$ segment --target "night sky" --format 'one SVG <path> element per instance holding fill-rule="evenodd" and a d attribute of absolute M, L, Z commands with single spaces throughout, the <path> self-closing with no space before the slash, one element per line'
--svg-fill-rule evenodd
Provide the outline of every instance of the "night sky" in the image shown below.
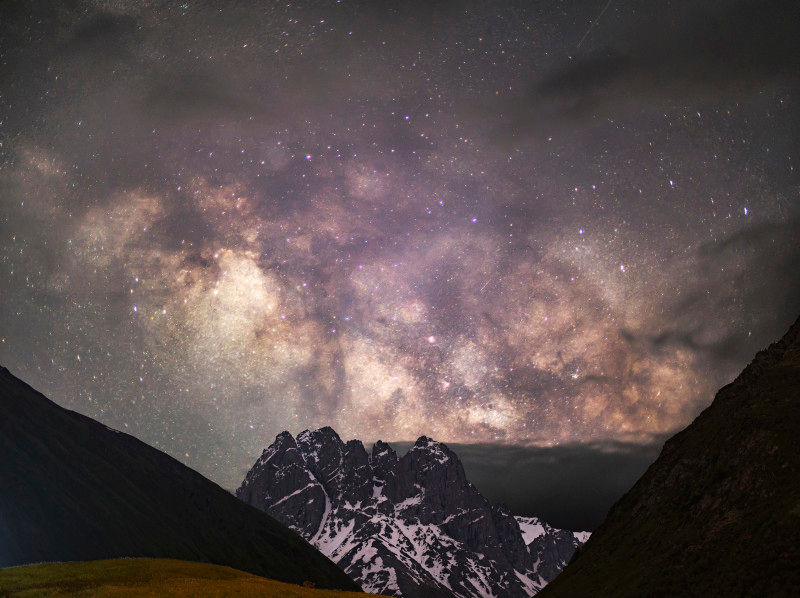
<path fill-rule="evenodd" d="M 163 449 L 230 489 L 277 433 L 332 425 L 343 438 L 409 440 L 425 434 L 446 442 L 519 446 L 648 445 L 687 425 L 763 346 L 779 337 L 800 312 L 800 44 L 797 2 L 404 2 L 391 9 L 378 2 L 238 3 L 86 1 L 78 2 L 4 2 L 0 25 L 0 363 L 57 402 Z"/>

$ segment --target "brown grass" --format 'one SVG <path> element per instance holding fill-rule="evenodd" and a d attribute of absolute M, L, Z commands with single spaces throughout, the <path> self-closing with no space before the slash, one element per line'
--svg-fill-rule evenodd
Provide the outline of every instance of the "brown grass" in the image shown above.
<path fill-rule="evenodd" d="M 270 580 L 228 567 L 204 563 L 164 559 L 137 558 L 41 564 L 0 569 L 0 598 L 45 596 L 94 597 L 127 597 L 194 596 L 215 597 L 232 596 L 272 598 L 357 598 L 366 594 L 332 590 L 320 590 Z"/>

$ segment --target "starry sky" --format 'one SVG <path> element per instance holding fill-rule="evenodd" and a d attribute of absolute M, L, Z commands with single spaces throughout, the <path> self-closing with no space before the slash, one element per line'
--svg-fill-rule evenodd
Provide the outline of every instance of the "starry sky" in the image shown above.
<path fill-rule="evenodd" d="M 344 438 L 407 440 L 425 434 L 446 442 L 515 447 L 647 445 L 687 425 L 762 347 L 781 335 L 800 312 L 800 43 L 792 28 L 800 19 L 796 2 L 639 2 L 612 0 L 569 2 L 367 2 L 84 2 L 4 2 L 0 21 L 0 363 L 60 404 L 142 438 L 230 488 L 238 485 L 249 465 L 278 432 L 332 425 Z"/>

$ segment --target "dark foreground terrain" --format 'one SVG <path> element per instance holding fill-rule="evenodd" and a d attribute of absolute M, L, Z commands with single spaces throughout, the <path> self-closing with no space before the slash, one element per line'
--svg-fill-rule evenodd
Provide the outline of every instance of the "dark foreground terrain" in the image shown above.
<path fill-rule="evenodd" d="M 364 598 L 365 594 L 345 591 L 314 589 L 267 579 L 223 566 L 167 559 L 146 559 L 141 558 L 41 564 L 0 569 L 0 596 L 19 597 L 50 595 L 65 597 L 115 597 L 195 596 L 212 597 L 243 596 L 258 598 Z"/>
<path fill-rule="evenodd" d="M 128 556 L 169 558 L 214 563 L 290 583 L 314 582 L 317 587 L 350 590 L 360 589 L 339 568 L 299 536 L 264 513 L 236 499 L 233 495 L 174 459 L 127 434 L 117 432 L 89 418 L 60 407 L 9 373 L 5 368 L 0 369 L 0 567 L 47 561 L 94 560 Z"/>
<path fill-rule="evenodd" d="M 542 598 L 597 596 L 631 597 L 655 596 L 800 596 L 800 319 L 779 342 L 760 352 L 735 381 L 719 391 L 713 402 L 690 426 L 667 441 L 659 458 L 627 494 L 615 504 L 606 519 L 556 580 L 539 594 Z"/>

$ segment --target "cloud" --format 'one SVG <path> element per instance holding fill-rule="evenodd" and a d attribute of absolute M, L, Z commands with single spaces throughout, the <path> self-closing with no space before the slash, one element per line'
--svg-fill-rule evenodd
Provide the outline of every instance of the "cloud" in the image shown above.
<path fill-rule="evenodd" d="M 800 219 L 795 218 L 780 222 L 769 221 L 765 222 L 760 222 L 752 226 L 744 228 L 717 242 L 707 242 L 699 248 L 700 255 L 704 257 L 714 259 L 728 252 L 745 250 L 752 251 L 754 246 L 767 245 L 772 245 L 779 249 L 783 248 L 792 253 L 798 252 L 798 242 L 800 238 Z"/>
<path fill-rule="evenodd" d="M 497 131 L 497 139 L 507 143 L 542 135 L 564 126 L 587 126 L 596 121 L 627 116 L 642 105 L 660 108 L 673 104 L 686 105 L 718 100 L 720 96 L 733 97 L 779 84 L 797 85 L 800 72 L 800 40 L 793 25 L 800 20 L 800 4 L 787 0 L 766 3 L 747 0 L 736 2 L 665 4 L 648 6 L 648 18 L 643 19 L 628 13 L 629 7 L 617 8 L 626 25 L 618 27 L 610 11 L 590 34 L 587 43 L 565 64 L 547 73 L 530 87 L 525 95 L 514 100 L 506 111 L 510 123 Z"/>
<path fill-rule="evenodd" d="M 204 127 L 217 122 L 246 119 L 254 115 L 263 115 L 267 107 L 263 100 L 241 91 L 241 87 L 229 76 L 225 77 L 208 70 L 201 72 L 192 72 L 170 71 L 159 76 L 153 75 L 151 85 L 143 100 L 141 108 L 144 114 L 155 116 L 161 125 L 195 123 L 201 123 Z"/>
<path fill-rule="evenodd" d="M 107 12 L 98 12 L 77 24 L 68 40 L 63 44 L 62 49 L 67 52 L 71 52 L 95 58 L 122 57 L 128 55 L 139 38 L 136 18 L 130 15 Z"/>
<path fill-rule="evenodd" d="M 653 443 L 643 444 L 609 442 L 590 444 L 572 444 L 549 447 L 490 444 L 469 444 L 447 443 L 463 462 L 467 477 L 488 500 L 505 504 L 516 514 L 539 517 L 558 528 L 577 530 L 592 530 L 604 519 L 609 509 L 635 482 L 657 457 L 666 438 L 662 437 Z M 411 448 L 413 442 L 390 442 L 391 446 L 401 455 Z"/>
<path fill-rule="evenodd" d="M 635 350 L 662 356 L 678 350 L 687 351 L 723 379 L 735 373 L 733 369 L 751 360 L 754 347 L 763 347 L 782 335 L 800 310 L 800 279 L 793 275 L 800 267 L 800 219 L 791 218 L 783 221 L 767 221 L 743 228 L 723 238 L 701 244 L 691 258 L 691 268 L 697 274 L 683 293 L 677 294 L 673 302 L 666 305 L 664 317 L 650 322 L 650 328 L 638 330 L 627 328 L 620 329 L 620 337 Z M 731 328 L 719 327 L 719 320 L 701 316 L 710 312 L 733 323 Z M 742 310 L 740 304 L 748 305 L 748 310 Z M 675 267 L 686 267 L 682 262 Z"/>

